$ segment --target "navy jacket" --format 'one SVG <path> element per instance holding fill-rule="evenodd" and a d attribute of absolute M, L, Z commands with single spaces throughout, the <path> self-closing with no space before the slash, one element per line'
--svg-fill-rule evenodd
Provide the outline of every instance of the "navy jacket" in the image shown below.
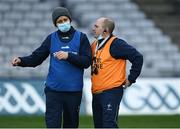
<path fill-rule="evenodd" d="M 130 73 L 128 77 L 128 80 L 132 83 L 134 83 L 135 82 L 137 78 L 140 74 L 142 68 L 143 62 L 143 57 L 141 53 L 139 52 L 133 47 L 128 44 L 123 40 L 118 38 L 116 38 L 112 43 L 110 47 L 110 50 L 109 51 L 112 57 L 116 59 L 122 59 L 129 60 L 132 64 L 130 71 Z M 101 47 L 98 49 L 102 49 L 104 47 L 106 43 Z M 113 36 L 111 35 L 107 41 Z M 103 40 L 98 41 L 101 43 L 102 41 Z"/>
<path fill-rule="evenodd" d="M 84 68 L 88 68 L 90 66 L 91 62 L 91 49 L 89 41 L 87 37 L 84 33 L 82 33 L 80 39 L 80 46 L 79 55 L 77 55 L 70 53 L 69 52 L 68 57 L 67 61 L 68 61 L 72 64 L 78 67 L 83 69 Z M 43 42 L 40 47 L 35 50 L 31 55 L 24 57 L 19 57 L 21 60 L 21 62 L 19 66 L 26 67 L 35 67 L 39 65 L 48 57 L 50 53 L 51 39 L 51 35 L 49 35 Z M 59 31 L 58 30 L 58 35 L 61 41 L 65 42 L 69 42 L 72 38 L 74 34 L 75 30 L 72 26 L 71 28 L 67 33 L 63 33 Z"/>

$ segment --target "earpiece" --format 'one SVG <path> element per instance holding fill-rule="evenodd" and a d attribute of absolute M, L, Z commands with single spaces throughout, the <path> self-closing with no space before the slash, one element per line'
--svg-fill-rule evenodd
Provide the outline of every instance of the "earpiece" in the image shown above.
<path fill-rule="evenodd" d="M 107 30 L 102 31 L 105 32 L 107 32 Z"/>

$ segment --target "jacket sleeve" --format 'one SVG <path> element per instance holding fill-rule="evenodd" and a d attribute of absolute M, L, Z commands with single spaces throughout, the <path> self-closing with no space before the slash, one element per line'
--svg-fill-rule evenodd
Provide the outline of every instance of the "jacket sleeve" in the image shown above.
<path fill-rule="evenodd" d="M 70 63 L 75 65 L 76 66 L 80 68 L 88 68 L 90 66 L 91 62 L 91 49 L 89 41 L 86 35 L 82 33 L 81 34 L 80 45 L 79 54 L 77 55 L 72 53 L 68 53 L 68 59 L 67 59 Z"/>
<path fill-rule="evenodd" d="M 50 35 L 43 41 L 43 42 L 40 47 L 38 47 L 34 52 L 33 51 L 31 55 L 23 57 L 19 57 L 21 60 L 21 64 L 20 62 L 19 66 L 26 67 L 35 67 L 39 65 L 48 57 L 50 52 L 49 52 L 51 40 Z"/>
<path fill-rule="evenodd" d="M 130 71 L 130 73 L 128 77 L 128 80 L 132 83 L 134 83 L 135 82 L 137 78 L 140 74 L 142 68 L 143 62 L 143 57 L 141 53 L 139 52 L 133 47 L 129 45 L 123 40 L 119 39 L 115 39 L 111 45 L 110 50 L 110 52 L 111 56 L 115 58 L 116 59 L 122 59 L 129 60 L 132 64 Z"/>

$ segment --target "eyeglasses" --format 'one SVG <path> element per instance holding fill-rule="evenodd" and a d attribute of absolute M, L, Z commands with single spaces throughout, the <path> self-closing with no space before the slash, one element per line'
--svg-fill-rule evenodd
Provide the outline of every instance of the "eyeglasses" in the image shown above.
<path fill-rule="evenodd" d="M 93 64 L 91 70 L 91 75 L 95 74 L 96 76 L 98 73 L 98 66 L 96 60 L 97 60 L 96 57 L 93 57 Z"/>
<path fill-rule="evenodd" d="M 98 73 L 98 68 L 93 66 L 91 71 L 91 75 L 95 74 L 96 76 Z"/>

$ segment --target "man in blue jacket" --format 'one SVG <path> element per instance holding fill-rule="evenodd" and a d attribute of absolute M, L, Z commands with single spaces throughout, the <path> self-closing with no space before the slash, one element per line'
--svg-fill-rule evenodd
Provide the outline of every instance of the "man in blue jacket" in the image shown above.
<path fill-rule="evenodd" d="M 78 31 L 71 26 L 71 16 L 69 12 L 66 8 L 62 7 L 58 7 L 54 9 L 52 15 L 52 19 L 54 24 L 58 29 L 58 30 L 50 34 L 43 42 L 40 47 L 35 50 L 31 55 L 24 57 L 17 57 L 12 60 L 12 66 L 31 67 L 35 67 L 39 65 L 50 55 L 49 73 L 48 73 L 45 85 L 46 85 L 45 89 L 46 99 L 46 114 L 45 112 L 46 126 L 49 128 L 61 128 L 62 115 L 63 117 L 63 128 L 78 128 L 79 120 L 79 109 L 82 96 L 83 81 L 83 77 L 84 69 L 89 67 L 91 63 L 91 49 L 89 41 L 87 37 L 84 33 Z"/>

